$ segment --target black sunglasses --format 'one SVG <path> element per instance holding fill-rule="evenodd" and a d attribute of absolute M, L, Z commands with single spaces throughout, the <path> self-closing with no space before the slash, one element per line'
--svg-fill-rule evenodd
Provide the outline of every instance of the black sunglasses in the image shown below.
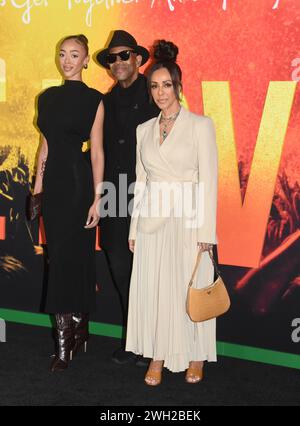
<path fill-rule="evenodd" d="M 130 58 L 130 54 L 133 53 L 137 53 L 133 50 L 126 50 L 116 53 L 111 53 L 106 56 L 106 61 L 108 64 L 112 64 L 116 62 L 118 56 L 122 61 L 126 61 Z"/>

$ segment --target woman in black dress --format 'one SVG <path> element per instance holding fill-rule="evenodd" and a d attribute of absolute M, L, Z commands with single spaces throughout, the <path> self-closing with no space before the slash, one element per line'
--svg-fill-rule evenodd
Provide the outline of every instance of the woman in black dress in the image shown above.
<path fill-rule="evenodd" d="M 96 276 L 95 269 L 95 231 L 99 218 L 97 206 L 100 198 L 104 164 L 102 133 L 104 111 L 101 93 L 89 87 L 82 82 L 82 70 L 88 66 L 89 57 L 87 40 L 84 35 L 66 37 L 60 44 L 59 63 L 65 80 L 63 85 L 49 88 L 40 95 L 38 101 L 38 126 L 42 134 L 42 143 L 38 158 L 37 175 L 33 194 L 43 192 L 42 211 L 46 235 L 49 258 L 49 276 L 45 312 L 55 314 L 57 351 L 51 364 L 51 371 L 66 369 L 69 361 L 83 344 L 85 349 L 88 337 L 88 315 L 95 307 Z M 90 139 L 91 144 L 91 168 L 82 151 L 82 143 Z"/>

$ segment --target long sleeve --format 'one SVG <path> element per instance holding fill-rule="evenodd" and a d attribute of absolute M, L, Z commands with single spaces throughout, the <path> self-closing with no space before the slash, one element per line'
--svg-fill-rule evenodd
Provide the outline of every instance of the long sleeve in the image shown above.
<path fill-rule="evenodd" d="M 217 244 L 216 226 L 217 210 L 218 175 L 218 155 L 217 150 L 215 129 L 213 121 L 208 117 L 202 117 L 202 120 L 197 123 L 196 128 L 196 132 L 198 151 L 198 165 L 199 183 L 202 184 L 203 196 L 200 202 L 203 202 L 203 223 L 199 223 L 198 232 L 198 242 Z"/>
<path fill-rule="evenodd" d="M 129 240 L 135 240 L 136 238 L 137 227 L 138 219 L 140 213 L 141 203 L 145 189 L 147 177 L 147 173 L 142 162 L 141 155 L 141 142 L 143 131 L 142 127 L 143 126 L 139 125 L 136 130 L 137 134 L 136 155 L 136 181 L 134 191 L 134 200 L 130 226 L 129 235 Z"/>

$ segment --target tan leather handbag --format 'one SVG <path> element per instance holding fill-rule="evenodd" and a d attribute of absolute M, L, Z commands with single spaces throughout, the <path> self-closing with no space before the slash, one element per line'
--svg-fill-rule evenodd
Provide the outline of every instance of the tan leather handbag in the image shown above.
<path fill-rule="evenodd" d="M 218 277 L 212 284 L 205 288 L 197 289 L 192 287 L 196 272 L 199 266 L 202 251 L 198 251 L 197 259 L 188 288 L 186 308 L 190 319 L 195 322 L 200 322 L 215 318 L 225 313 L 230 308 L 230 299 L 224 283 L 221 277 L 213 256 L 212 250 L 209 250 L 209 255 L 211 259 Z"/>

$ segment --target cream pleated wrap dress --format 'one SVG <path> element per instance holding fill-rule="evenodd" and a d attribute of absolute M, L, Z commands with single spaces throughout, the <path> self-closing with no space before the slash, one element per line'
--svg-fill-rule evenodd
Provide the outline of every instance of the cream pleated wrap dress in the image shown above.
<path fill-rule="evenodd" d="M 215 319 L 199 323 L 192 322 L 186 312 L 186 298 L 188 286 L 197 256 L 197 242 L 216 244 L 217 182 L 218 178 L 217 151 L 213 121 L 208 117 L 194 114 L 181 107 L 180 112 L 169 134 L 160 146 L 159 116 L 137 126 L 137 161 L 136 170 L 137 178 L 134 191 L 134 203 L 130 228 L 129 239 L 135 240 L 135 246 L 130 288 L 126 346 L 126 350 L 156 360 L 164 360 L 164 366 L 174 372 L 184 371 L 189 366 L 189 362 L 199 360 L 216 361 L 216 323 Z M 194 285 L 199 289 L 212 283 L 214 275 L 213 266 L 208 253 L 204 251 Z"/>

